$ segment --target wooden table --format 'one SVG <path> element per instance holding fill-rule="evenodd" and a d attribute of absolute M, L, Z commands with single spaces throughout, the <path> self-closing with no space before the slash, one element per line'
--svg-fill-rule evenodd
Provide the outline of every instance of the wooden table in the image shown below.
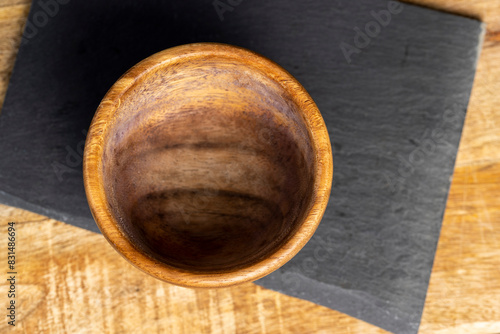
<path fill-rule="evenodd" d="M 219 290 L 193 290 L 166 284 L 145 275 L 127 263 L 100 235 L 16 208 L 0 205 L 1 235 L 7 236 L 7 221 L 15 221 L 17 229 L 18 314 L 16 328 L 9 327 L 5 319 L 0 322 L 0 332 L 47 333 L 234 333 L 386 333 L 376 327 L 338 312 L 250 284 Z M 481 55 L 465 125 L 422 320 L 420 333 L 500 333 L 500 112 L 497 108 L 500 103 L 500 0 L 469 1 L 465 0 L 412 0 L 411 2 L 479 18 L 487 23 L 488 30 Z M 29 7 L 29 0 L 0 0 L 0 104 L 3 100 Z M 6 283 L 2 283 L 1 305 L 6 305 Z"/>

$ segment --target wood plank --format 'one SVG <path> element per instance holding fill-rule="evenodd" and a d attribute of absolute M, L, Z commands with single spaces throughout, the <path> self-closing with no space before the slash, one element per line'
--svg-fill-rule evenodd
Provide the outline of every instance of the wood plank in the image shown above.
<path fill-rule="evenodd" d="M 16 221 L 18 268 L 18 325 L 13 332 L 36 333 L 52 332 L 79 333 L 83 332 L 102 333 L 144 333 L 149 332 L 196 333 L 327 333 L 334 328 L 337 333 L 356 333 L 361 332 L 386 333 L 370 325 L 321 306 L 264 289 L 251 283 L 236 287 L 221 289 L 188 289 L 164 283 L 145 274 L 133 267 L 114 250 L 101 235 L 97 234 L 22 210 L 0 205 L 1 234 L 6 235 L 8 221 Z M 3 320 L 0 324 L 0 332 L 9 326 Z M 4 282 L 2 289 L 7 288 Z"/>
<path fill-rule="evenodd" d="M 28 15 L 30 6 L 29 1 L 23 1 L 23 3 L 14 3 L 9 5 L 10 1 L 1 0 L 0 3 L 0 83 L 0 108 L 3 104 L 6 91 L 21 39 L 22 33 L 27 15 Z"/>

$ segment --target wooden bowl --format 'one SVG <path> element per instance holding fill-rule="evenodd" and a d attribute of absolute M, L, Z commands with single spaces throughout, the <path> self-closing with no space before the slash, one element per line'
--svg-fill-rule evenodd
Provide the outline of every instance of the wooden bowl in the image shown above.
<path fill-rule="evenodd" d="M 257 54 L 239 47 L 212 43 L 200 43 L 175 47 L 155 54 L 133 67 L 114 84 L 102 101 L 94 117 L 86 141 L 84 159 L 84 182 L 90 209 L 102 233 L 118 252 L 134 265 L 152 276 L 174 284 L 190 287 L 224 287 L 258 279 L 277 269 L 293 257 L 311 237 L 319 224 L 327 204 L 332 182 L 332 156 L 328 133 L 319 110 L 304 88 L 287 72 L 275 63 Z"/>

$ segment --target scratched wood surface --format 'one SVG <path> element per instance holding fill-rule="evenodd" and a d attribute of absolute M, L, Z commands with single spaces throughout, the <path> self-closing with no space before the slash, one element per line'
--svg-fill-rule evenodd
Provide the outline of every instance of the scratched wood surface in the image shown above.
<path fill-rule="evenodd" d="M 327 308 L 267 290 L 250 283 L 242 286 L 217 290 L 194 290 L 169 285 L 144 275 L 121 258 L 101 236 L 27 211 L 0 205 L 1 235 L 6 245 L 7 221 L 17 221 L 18 291 L 17 302 L 18 308 L 17 327 L 11 328 L 5 320 L 0 321 L 0 332 L 47 333 L 264 333 L 386 333 L 366 323 Z M 412 0 L 411 2 L 479 18 L 487 23 L 488 30 L 479 63 L 444 220 L 421 325 L 420 333 L 500 333 L 500 112 L 497 107 L 500 103 L 500 0 L 471 1 L 465 0 Z M 29 0 L 0 0 L 0 104 L 3 99 L 29 6 Z M 0 296 L 2 306 L 6 303 L 7 284 L 1 283 Z M 3 273 L 7 272 L 5 259 L 0 267 Z"/>

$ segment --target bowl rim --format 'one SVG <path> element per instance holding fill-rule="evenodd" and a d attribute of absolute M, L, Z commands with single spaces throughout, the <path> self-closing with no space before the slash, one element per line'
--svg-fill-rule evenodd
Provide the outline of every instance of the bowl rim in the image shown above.
<path fill-rule="evenodd" d="M 314 234 L 324 214 L 330 195 L 333 173 L 332 153 L 328 131 L 318 108 L 304 87 L 289 73 L 279 65 L 263 56 L 241 47 L 219 43 L 193 43 L 173 47 L 154 54 L 135 65 L 118 79 L 103 98 L 94 116 L 86 139 L 83 160 L 83 171 L 84 185 L 89 207 L 99 229 L 110 244 L 126 259 L 137 268 L 163 281 L 186 287 L 207 288 L 226 287 L 253 281 L 263 277 L 278 269 L 298 253 Z M 226 272 L 208 273 L 192 272 L 167 265 L 143 253 L 123 234 L 111 212 L 104 190 L 102 168 L 102 157 L 104 149 L 104 140 L 109 123 L 120 103 L 120 99 L 140 78 L 158 67 L 193 59 L 214 56 L 227 58 L 253 67 L 261 71 L 274 81 L 280 84 L 292 98 L 302 114 L 310 135 L 315 156 L 315 166 L 312 204 L 302 222 L 284 244 L 268 257 L 247 267 Z"/>

